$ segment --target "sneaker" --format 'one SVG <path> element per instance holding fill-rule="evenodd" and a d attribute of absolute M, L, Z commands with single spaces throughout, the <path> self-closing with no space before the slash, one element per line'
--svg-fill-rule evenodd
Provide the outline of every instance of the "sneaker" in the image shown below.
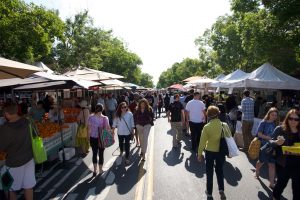
<path fill-rule="evenodd" d="M 226 200 L 226 196 L 224 192 L 225 191 L 220 190 L 219 192 L 220 196 L 220 199 L 222 200 Z"/>

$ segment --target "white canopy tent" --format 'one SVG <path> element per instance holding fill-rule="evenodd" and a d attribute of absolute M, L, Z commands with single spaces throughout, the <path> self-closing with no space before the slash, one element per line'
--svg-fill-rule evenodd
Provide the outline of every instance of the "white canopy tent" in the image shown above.
<path fill-rule="evenodd" d="M 37 63 L 33 64 L 41 69 L 41 71 L 52 74 L 55 72 L 48 67 L 42 62 L 35 62 Z"/>
<path fill-rule="evenodd" d="M 249 73 L 247 73 L 239 69 L 238 69 L 233 72 L 227 75 L 220 80 L 219 81 L 215 81 L 209 84 L 210 87 L 215 87 L 230 88 L 232 83 L 235 82 L 246 79 L 249 75 Z"/>
<path fill-rule="evenodd" d="M 261 66 L 248 75 L 248 77 L 235 81 L 228 82 L 226 83 L 228 87 L 239 88 L 253 88 L 274 89 L 281 89 L 296 90 L 300 90 L 300 80 L 290 76 L 284 73 L 273 66 L 269 63 L 266 63 Z"/>

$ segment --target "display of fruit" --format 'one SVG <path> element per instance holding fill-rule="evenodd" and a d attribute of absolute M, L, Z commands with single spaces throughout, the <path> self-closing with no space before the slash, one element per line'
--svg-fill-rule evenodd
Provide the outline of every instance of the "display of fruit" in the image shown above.
<path fill-rule="evenodd" d="M 64 122 L 69 123 L 77 122 L 77 116 L 79 115 L 80 111 L 80 109 L 78 108 L 65 108 L 63 109 L 64 115 Z"/>
<path fill-rule="evenodd" d="M 63 124 L 62 127 L 57 123 L 45 122 L 47 123 L 39 123 L 40 122 L 36 123 L 36 124 L 40 137 L 45 138 L 51 137 L 55 134 L 61 130 L 61 128 L 69 128 L 70 127 L 66 124 Z"/>

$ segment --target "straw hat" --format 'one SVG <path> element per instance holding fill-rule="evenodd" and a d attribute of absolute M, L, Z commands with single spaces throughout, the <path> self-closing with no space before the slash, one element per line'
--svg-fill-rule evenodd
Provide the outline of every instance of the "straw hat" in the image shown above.
<path fill-rule="evenodd" d="M 88 106 L 88 104 L 86 100 L 82 100 L 80 103 L 80 107 L 83 108 L 89 107 Z"/>

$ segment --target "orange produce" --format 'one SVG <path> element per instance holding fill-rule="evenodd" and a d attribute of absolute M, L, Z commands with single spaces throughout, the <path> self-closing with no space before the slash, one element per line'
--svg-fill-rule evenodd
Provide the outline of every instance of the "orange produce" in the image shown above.
<path fill-rule="evenodd" d="M 60 128 L 59 124 L 57 123 L 45 122 L 47 123 L 38 123 L 40 122 L 36 123 L 36 124 L 40 137 L 45 138 L 52 137 L 55 133 L 59 132 L 61 128 L 69 128 L 69 126 L 65 124 Z"/>
<path fill-rule="evenodd" d="M 64 120 L 66 123 L 70 123 L 77 122 L 77 116 L 79 115 L 80 111 L 80 109 L 78 108 L 65 108 L 63 109 L 64 115 Z"/>
<path fill-rule="evenodd" d="M 4 152 L 0 152 L 0 160 L 5 160 L 6 157 L 6 153 Z"/>

